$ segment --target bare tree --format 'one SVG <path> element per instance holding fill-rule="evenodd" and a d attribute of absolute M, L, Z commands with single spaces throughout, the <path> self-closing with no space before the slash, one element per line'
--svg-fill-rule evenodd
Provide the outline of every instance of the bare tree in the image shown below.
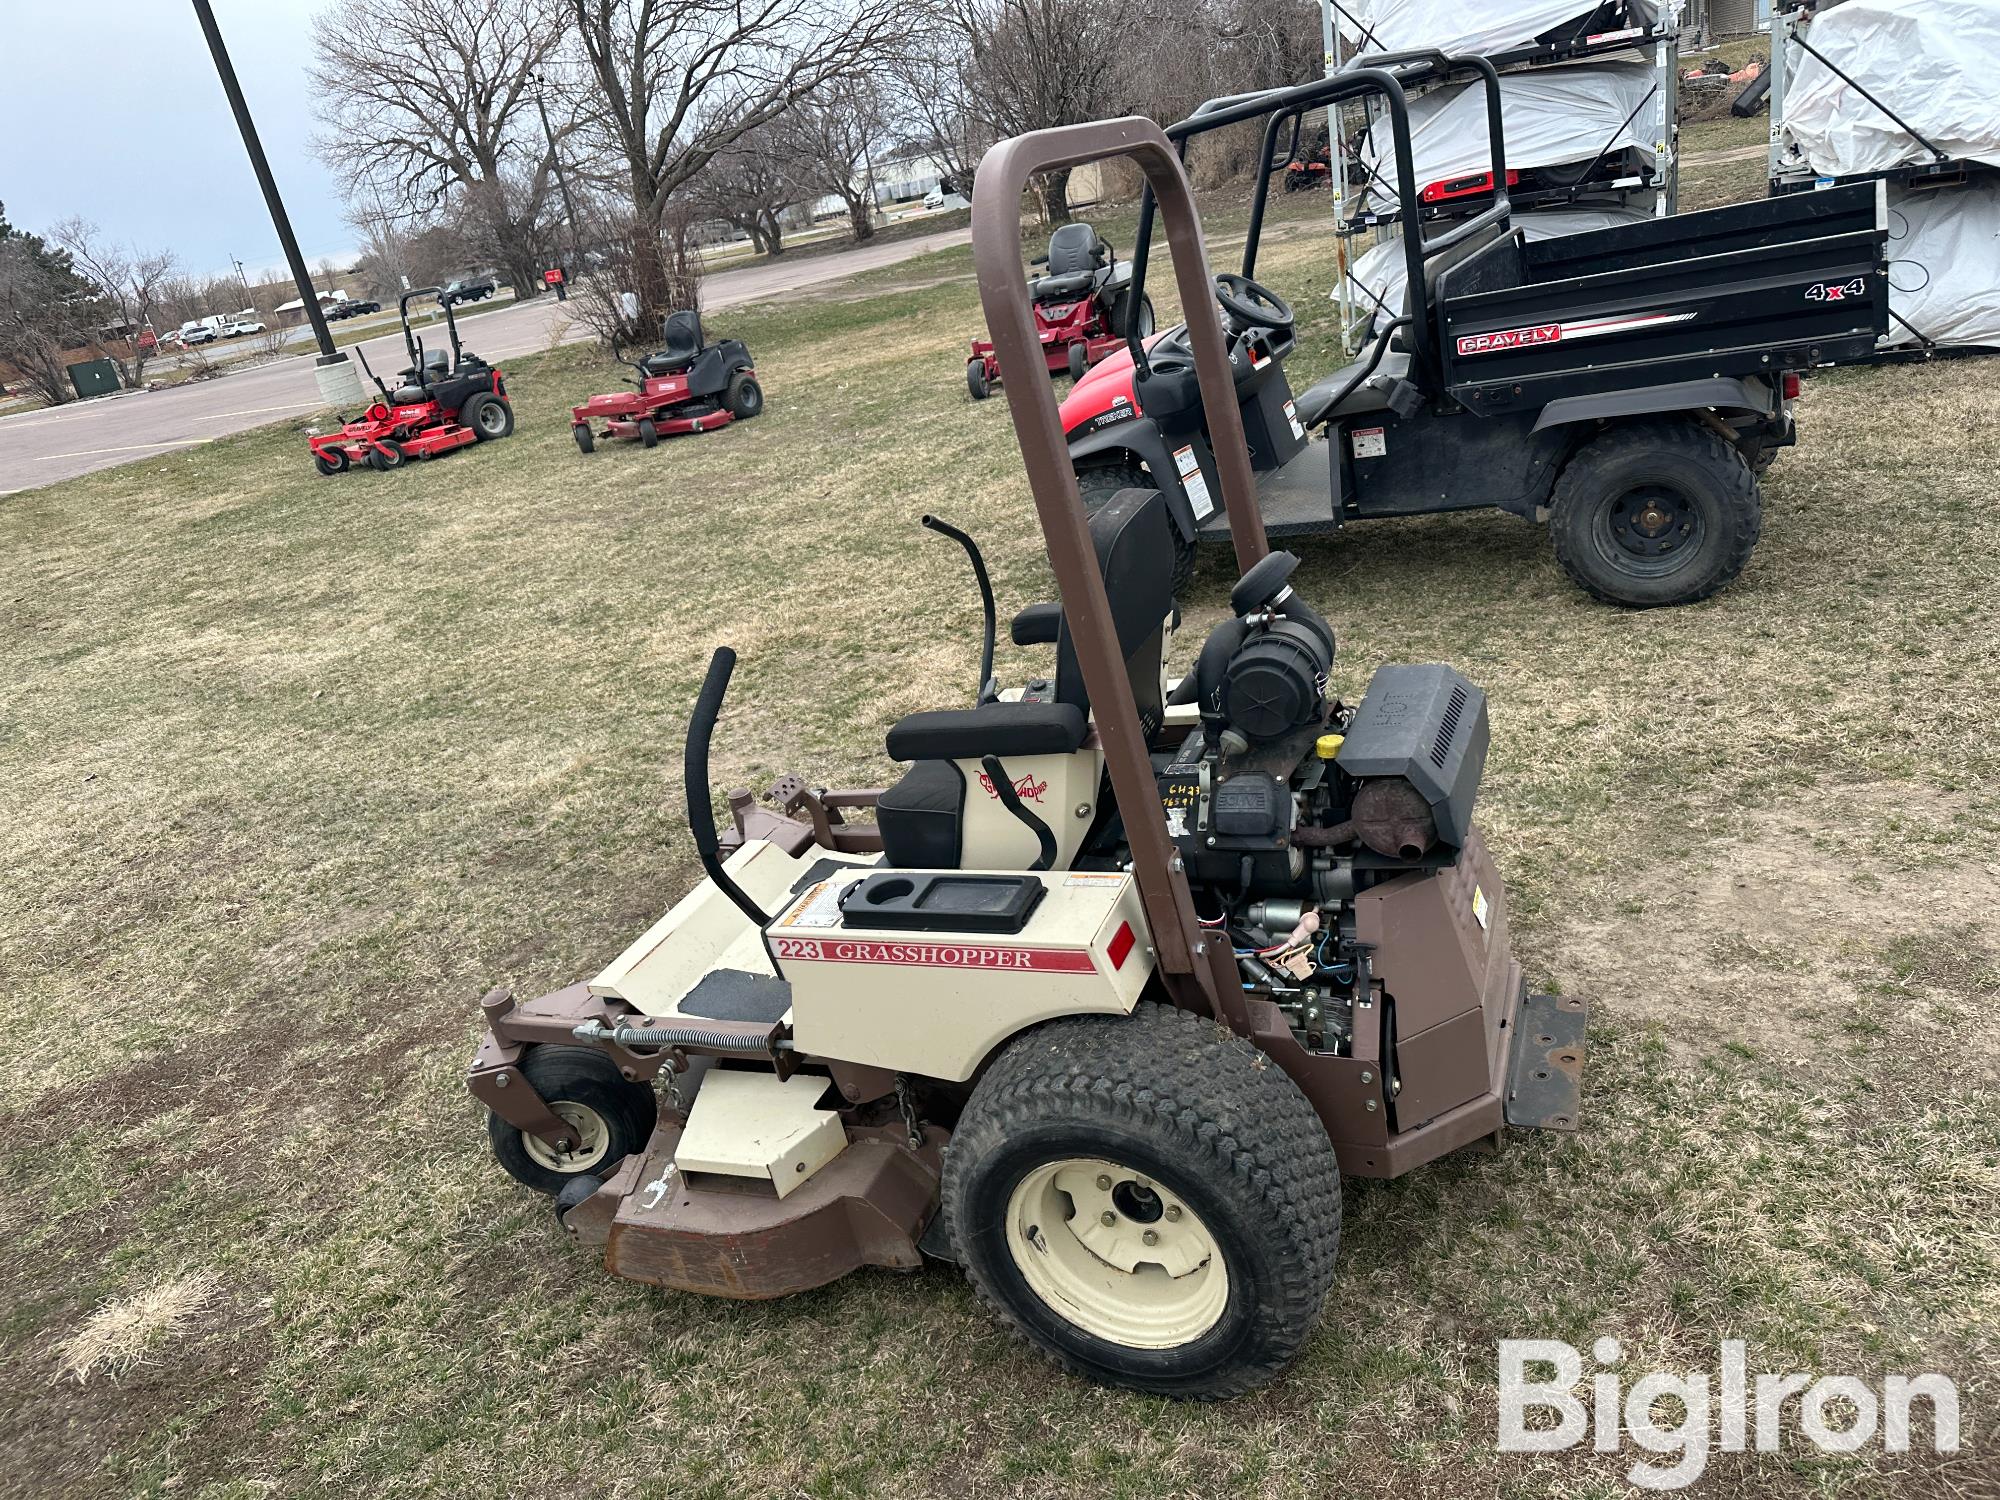
<path fill-rule="evenodd" d="M 782 214 L 814 191 L 803 179 L 796 155 L 786 133 L 774 126 L 725 146 L 687 187 L 686 199 L 698 215 L 723 221 L 747 234 L 758 252 L 775 256 L 784 252 Z"/>
<path fill-rule="evenodd" d="M 113 335 L 103 343 L 107 354 L 118 367 L 121 381 L 129 388 L 137 387 L 153 350 L 141 337 L 150 327 L 177 262 L 170 251 L 142 251 L 110 242 L 96 225 L 76 216 L 58 223 L 50 233 L 54 242 L 66 251 L 75 270 L 90 283 L 102 310 L 103 327 L 99 331 Z M 129 349 L 129 355 L 119 354 L 119 349 Z"/>
<path fill-rule="evenodd" d="M 316 50 L 323 61 L 310 71 L 326 134 L 318 150 L 351 199 L 366 193 L 407 220 L 426 218 L 446 201 L 457 201 L 520 292 L 539 290 L 536 226 L 554 182 L 554 148 L 543 134 L 535 110 L 535 78 L 562 43 L 564 12 L 560 0 L 485 0 L 470 6 L 454 0 L 339 0 L 312 23 Z M 558 143 L 572 126 L 566 122 L 554 127 Z"/>
<path fill-rule="evenodd" d="M 862 242 L 873 237 L 876 200 L 871 154 L 878 150 L 886 131 L 882 92 L 876 77 L 864 73 L 843 78 L 800 102 L 786 122 L 786 133 L 797 145 L 801 167 L 815 187 L 839 197 L 848 211 L 853 238 Z"/>
<path fill-rule="evenodd" d="M 1140 63 L 1135 38 L 1160 38 L 1129 0 L 957 0 L 949 18 L 962 40 L 966 74 L 963 97 L 994 139 L 1121 113 L 1130 107 Z M 1046 215 L 1053 222 L 1068 220 L 1068 168 L 1044 174 L 1039 184 Z"/>
<path fill-rule="evenodd" d="M 893 87 L 886 91 L 900 148 L 907 153 L 927 156 L 936 161 L 952 189 L 968 195 L 979 159 L 994 138 L 978 101 L 968 38 L 961 30 L 948 26 L 924 28 L 888 67 Z"/>
<path fill-rule="evenodd" d="M 674 302 L 666 237 L 647 229 L 665 225 L 670 200 L 725 148 L 768 123 L 809 94 L 890 49 L 902 33 L 893 0 L 678 0 L 569 0 L 570 21 L 587 60 L 595 87 L 579 93 L 576 105 L 607 154 L 618 163 L 617 186 L 630 207 L 632 289 L 640 307 L 632 337 L 654 328 Z"/>

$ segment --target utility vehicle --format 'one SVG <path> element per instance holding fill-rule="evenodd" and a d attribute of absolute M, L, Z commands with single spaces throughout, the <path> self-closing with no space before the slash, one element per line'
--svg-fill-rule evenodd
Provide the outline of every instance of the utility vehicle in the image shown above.
<path fill-rule="evenodd" d="M 1131 264 L 1117 260 L 1112 248 L 1089 224 L 1075 222 L 1059 226 L 1051 236 L 1048 252 L 1030 263 L 1046 273 L 1029 281 L 1038 340 L 1048 373 L 1067 372 L 1076 380 L 1098 359 L 1121 346 L 1128 336 L 1147 337 L 1154 331 L 1154 313 L 1149 299 L 1129 291 Z M 974 339 L 966 371 L 968 390 L 974 400 L 984 400 L 1002 376 L 993 341 Z"/>
<path fill-rule="evenodd" d="M 581 453 L 592 453 L 597 435 L 639 441 L 643 447 L 653 448 L 661 437 L 710 431 L 760 414 L 765 402 L 748 349 L 739 339 L 707 343 L 696 311 L 677 311 L 666 316 L 663 325 L 665 348 L 632 364 L 638 376 L 634 389 L 593 396 L 572 410 L 572 434 Z"/>
<path fill-rule="evenodd" d="M 1332 532 L 1350 520 L 1491 507 L 1549 523 L 1558 561 L 1577 584 L 1603 601 L 1637 607 L 1688 603 L 1708 596 L 1742 572 L 1762 527 L 1758 473 L 1796 437 L 1791 409 L 1802 370 L 1863 356 L 1886 327 L 1886 207 L 1878 184 L 1745 204 L 1528 243 L 1511 221 L 1497 75 L 1488 59 L 1427 52 L 1384 55 L 1322 81 L 1209 104 L 1166 132 L 1182 151 L 1195 135 L 1264 118 L 1264 162 L 1299 114 L 1374 92 L 1393 123 L 1407 299 L 1354 361 L 1295 392 L 1285 369 L 1296 343 L 1293 307 L 1255 278 L 1271 172 L 1259 176 L 1239 274 L 1217 278 L 1236 392 L 1268 532 L 1285 538 Z M 1072 388 L 1061 411 L 1085 503 L 1099 506 L 1133 483 L 1156 485 L 1166 496 L 1175 520 L 1177 581 L 1191 574 L 1196 543 L 1229 535 L 1214 498 L 1220 440 L 1197 404 L 1179 401 L 1178 377 L 1191 358 L 1184 326 L 1147 340 L 1136 334 Z M 1427 227 L 1412 168 L 1405 88 L 1469 73 L 1485 83 L 1490 159 L 1486 206 L 1446 228 Z M 1153 211 L 1143 202 L 1130 294 L 1143 297 Z"/>
<path fill-rule="evenodd" d="M 381 395 L 361 416 L 347 421 L 334 433 L 308 435 L 308 444 L 316 467 L 323 476 L 341 473 L 359 461 L 380 472 L 399 467 L 409 458 L 428 459 L 470 444 L 505 438 L 515 427 L 503 372 L 461 347 L 451 303 L 443 300 L 437 287 L 407 290 L 398 301 L 401 326 L 410 362 L 393 389 L 373 374 L 359 348 L 354 351 Z M 451 349 L 426 350 L 410 324 L 409 303 L 425 296 L 440 298 Z"/>
<path fill-rule="evenodd" d="M 491 991 L 468 1080 L 504 1168 L 555 1198 L 561 1225 L 622 1277 L 721 1296 L 765 1299 L 823 1285 L 864 1265 L 916 1270 L 925 1254 L 957 1262 L 996 1314 L 1071 1370 L 1116 1385 L 1182 1397 L 1229 1397 L 1269 1380 L 1301 1349 L 1320 1315 L 1339 1247 L 1341 1174 L 1389 1178 L 1516 1126 L 1576 1126 L 1584 1002 L 1529 994 L 1510 950 L 1506 893 L 1472 818 L 1489 737 L 1485 694 L 1448 666 L 1382 666 L 1354 704 L 1332 696 L 1334 633 L 1289 584 L 1296 558 L 1267 550 L 1188 177 L 1157 124 L 1133 117 L 1034 133 L 997 144 L 978 168 L 972 208 L 976 273 L 1060 600 L 1022 608 L 1010 636 L 1048 663 L 1023 687 L 1001 689 L 994 666 L 996 608 L 978 547 L 948 522 L 924 521 L 967 548 L 986 627 L 969 706 L 909 715 L 887 731 L 887 754 L 911 766 L 887 791 L 816 792 L 787 776 L 765 804 L 732 793 L 730 839 L 717 838 L 707 754 L 735 657 L 717 650 L 691 718 L 684 765 L 689 827 L 707 877 L 594 978 L 531 1000 Z M 1018 202 L 1031 174 L 1122 154 L 1140 163 L 1160 200 L 1189 326 L 1176 397 L 1209 409 L 1240 572 L 1226 618 L 1173 680 L 1172 520 L 1158 490 L 1129 488 L 1086 518 L 1070 469 L 1018 255 Z"/>

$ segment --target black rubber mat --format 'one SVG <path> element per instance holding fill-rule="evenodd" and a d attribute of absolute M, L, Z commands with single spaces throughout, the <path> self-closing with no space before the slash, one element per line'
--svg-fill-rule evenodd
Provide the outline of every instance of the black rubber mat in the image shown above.
<path fill-rule="evenodd" d="M 790 986 L 786 981 L 772 976 L 731 969 L 718 969 L 708 973 L 678 1005 L 677 1011 L 681 1016 L 763 1023 L 778 1022 L 790 1007 Z"/>

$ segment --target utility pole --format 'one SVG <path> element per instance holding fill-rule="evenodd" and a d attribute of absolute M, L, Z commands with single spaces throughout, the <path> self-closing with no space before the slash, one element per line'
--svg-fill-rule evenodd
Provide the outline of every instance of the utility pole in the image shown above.
<path fill-rule="evenodd" d="M 251 296 L 243 263 L 237 258 L 232 255 L 231 260 L 238 273 L 240 287 L 243 293 L 246 305 L 251 304 Z"/>
<path fill-rule="evenodd" d="M 316 373 L 321 393 L 334 405 L 352 405 L 365 397 L 359 378 L 345 353 L 337 351 L 320 304 L 211 7 L 210 0 L 193 0 L 193 6 L 263 195 L 320 350 Z"/>

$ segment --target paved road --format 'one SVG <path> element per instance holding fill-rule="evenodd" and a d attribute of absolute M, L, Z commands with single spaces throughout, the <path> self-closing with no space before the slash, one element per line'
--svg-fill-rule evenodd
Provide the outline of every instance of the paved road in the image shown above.
<path fill-rule="evenodd" d="M 0 496 L 185 448 L 320 408 L 311 357 L 297 356 L 234 372 L 215 380 L 0 417 Z M 828 254 L 767 262 L 713 273 L 704 281 L 703 304 L 710 312 L 754 302 L 969 242 L 970 230 L 958 229 Z M 463 341 L 495 363 L 587 337 L 565 305 L 546 297 L 470 318 L 460 329 Z M 399 332 L 359 344 L 373 369 L 386 376 L 403 366 L 404 354 Z"/>

